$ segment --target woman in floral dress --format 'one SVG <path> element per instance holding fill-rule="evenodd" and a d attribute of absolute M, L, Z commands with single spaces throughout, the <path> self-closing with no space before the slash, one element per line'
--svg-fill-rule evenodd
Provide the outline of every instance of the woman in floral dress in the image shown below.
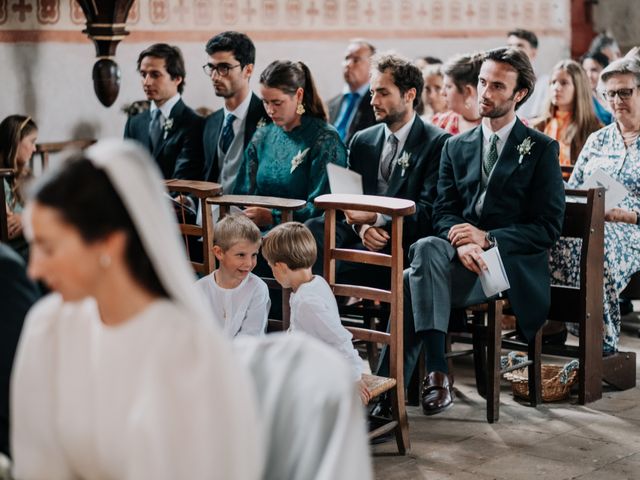
<path fill-rule="evenodd" d="M 628 283 L 631 276 L 640 270 L 640 228 L 638 224 L 640 211 L 640 63 L 631 59 L 621 59 L 610 64 L 601 74 L 601 80 L 605 90 L 604 94 L 613 112 L 615 122 L 593 133 L 588 139 L 577 161 L 569 182 L 570 188 L 582 188 L 585 182 L 597 169 L 601 169 L 626 187 L 629 193 L 619 205 L 605 212 L 604 303 L 603 350 L 605 354 L 618 351 L 620 324 L 619 294 Z M 552 283 L 558 284 L 579 285 L 580 241 L 575 239 L 561 239 L 551 252 L 551 263 Z"/>
<path fill-rule="evenodd" d="M 306 206 L 294 213 L 294 219 L 303 222 L 322 213 L 313 204 L 315 197 L 329 192 L 326 164 L 331 162 L 343 166 L 347 164 L 347 151 L 336 130 L 326 122 L 327 115 L 307 66 L 301 62 L 273 61 L 260 75 L 261 93 L 266 111 L 274 123 L 258 128 L 245 152 L 244 162 L 239 172 L 234 193 L 239 194 L 270 196 L 307 200 Z M 251 207 L 243 210 L 260 228 L 266 229 L 280 222 L 280 211 L 259 207 Z"/>

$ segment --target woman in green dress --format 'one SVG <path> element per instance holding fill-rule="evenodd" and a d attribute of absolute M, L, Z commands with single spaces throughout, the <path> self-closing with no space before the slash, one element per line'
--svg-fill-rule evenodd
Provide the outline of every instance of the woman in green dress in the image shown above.
<path fill-rule="evenodd" d="M 36 149 L 36 143 L 38 131 L 35 123 L 31 117 L 20 115 L 9 115 L 0 124 L 0 168 L 12 170 L 13 174 L 10 178 L 3 178 L 9 240 L 9 245 L 21 255 L 26 261 L 28 256 L 28 245 L 23 235 L 22 212 L 24 205 L 24 185 L 31 177 L 31 172 L 28 166 L 29 161 Z"/>
<path fill-rule="evenodd" d="M 261 93 L 265 110 L 274 123 L 259 127 L 245 152 L 243 164 L 239 172 L 234 193 L 250 195 L 273 196 L 307 200 L 306 206 L 294 213 L 294 219 L 301 222 L 321 214 L 314 206 L 313 202 L 316 197 L 329 192 L 326 165 L 331 162 L 343 166 L 347 164 L 347 151 L 334 127 L 328 124 L 326 111 L 317 91 L 308 67 L 304 63 L 278 60 L 271 63 L 260 75 Z M 262 229 L 267 229 L 280 222 L 280 211 L 251 206 L 243 211 Z"/>

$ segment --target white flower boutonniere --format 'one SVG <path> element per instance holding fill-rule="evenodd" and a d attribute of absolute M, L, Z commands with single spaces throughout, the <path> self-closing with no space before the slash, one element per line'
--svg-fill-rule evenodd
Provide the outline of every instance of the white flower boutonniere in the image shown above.
<path fill-rule="evenodd" d="M 531 137 L 527 137 L 521 144 L 517 146 L 517 150 L 520 155 L 518 162 L 519 166 L 520 164 L 521 166 L 524 156 L 529 154 L 533 145 L 536 143 L 531 140 Z"/>
<path fill-rule="evenodd" d="M 259 129 L 265 126 L 266 126 L 267 123 L 265 118 L 263 117 L 258 121 L 256 125 L 256 129 Z"/>
<path fill-rule="evenodd" d="M 395 162 L 397 166 L 402 168 L 401 175 L 403 177 L 404 177 L 406 169 L 409 167 L 411 154 L 405 151 L 399 158 L 397 158 Z"/>
<path fill-rule="evenodd" d="M 290 173 L 293 173 L 294 171 L 303 161 L 310 148 L 307 148 L 301 151 L 300 151 L 292 158 L 291 163 Z"/>
<path fill-rule="evenodd" d="M 163 139 L 166 139 L 173 126 L 174 122 L 174 118 L 167 118 L 164 123 L 163 128 Z"/>

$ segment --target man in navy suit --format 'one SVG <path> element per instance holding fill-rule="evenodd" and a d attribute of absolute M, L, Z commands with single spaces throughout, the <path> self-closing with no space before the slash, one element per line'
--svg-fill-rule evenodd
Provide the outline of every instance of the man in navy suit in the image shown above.
<path fill-rule="evenodd" d="M 164 44 L 154 44 L 143 51 L 138 58 L 137 67 L 141 76 L 142 84 L 147 99 L 151 101 L 150 109 L 130 117 L 126 123 L 124 137 L 136 140 L 149 150 L 159 167 L 165 179 L 175 178 L 195 180 L 201 180 L 203 167 L 202 138 L 203 119 L 183 103 L 181 96 L 184 89 L 186 72 L 182 55 L 177 47 Z"/>
<path fill-rule="evenodd" d="M 405 378 L 410 378 L 422 345 L 427 350 L 427 374 L 422 391 L 422 406 L 425 414 L 437 414 L 453 404 L 452 378 L 448 374 L 445 356 L 445 340 L 451 308 L 480 303 L 486 300 L 478 277 L 487 268 L 481 257 L 482 252 L 497 245 L 511 288 L 506 292 L 516 316 L 519 331 L 529 341 L 545 321 L 550 303 L 550 282 L 548 250 L 560 236 L 564 213 L 565 198 L 556 141 L 522 124 L 514 112 L 532 94 L 536 77 L 526 54 L 517 49 L 501 48 L 486 53 L 479 76 L 478 95 L 482 124 L 474 129 L 449 139 L 443 147 L 433 218 L 434 236 L 421 239 L 410 248 L 410 267 L 404 273 L 405 313 Z"/>
<path fill-rule="evenodd" d="M 423 79 L 420 70 L 409 61 L 394 55 L 383 55 L 375 59 L 371 72 L 371 108 L 379 124 L 356 133 L 351 141 L 349 155 L 349 168 L 362 175 L 363 193 L 369 195 L 380 195 L 413 200 L 416 204 L 416 213 L 404 218 L 404 229 L 403 242 L 406 248 L 418 239 L 431 233 L 432 205 L 435 197 L 438 168 L 442 147 L 449 134 L 440 129 L 425 123 L 415 112 L 423 87 Z M 367 249 L 373 251 L 389 250 L 390 225 L 385 217 L 370 212 L 346 211 L 346 221 L 336 223 L 336 246 L 346 248 Z M 352 281 L 383 287 L 385 283 L 377 284 L 370 282 L 375 279 L 388 279 L 388 275 L 373 275 L 370 268 L 339 262 L 337 271 L 341 281 Z M 324 216 L 306 222 L 318 243 L 318 258 L 313 268 L 316 273 L 321 273 L 323 268 Z"/>
<path fill-rule="evenodd" d="M 259 124 L 269 121 L 260 98 L 251 91 L 249 84 L 254 67 L 255 57 L 255 46 L 249 37 L 242 33 L 230 31 L 219 34 L 210 39 L 205 47 L 209 57 L 208 63 L 203 66 L 204 71 L 211 79 L 216 96 L 224 98 L 224 107 L 220 109 L 208 117 L 205 124 L 203 137 L 204 151 L 204 179 L 222 184 L 224 193 L 232 193 L 236 177 L 243 160 L 244 151 Z"/>
<path fill-rule="evenodd" d="M 375 53 L 375 47 L 363 39 L 353 39 L 347 48 L 343 62 L 343 73 L 345 85 L 342 93 L 330 99 L 328 103 L 329 115 L 329 122 L 334 125 L 343 141 L 348 144 L 355 133 L 375 124 L 376 120 L 370 104 L 371 100 L 369 85 L 369 76 L 371 64 L 371 58 Z"/>

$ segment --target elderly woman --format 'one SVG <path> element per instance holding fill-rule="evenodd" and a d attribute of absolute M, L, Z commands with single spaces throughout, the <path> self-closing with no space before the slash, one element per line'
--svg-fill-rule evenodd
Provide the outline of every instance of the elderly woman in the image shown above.
<path fill-rule="evenodd" d="M 633 59 L 621 59 L 613 62 L 602 71 L 600 80 L 604 88 L 604 94 L 613 112 L 615 122 L 595 132 L 588 138 L 578 159 L 569 182 L 570 188 L 580 188 L 596 170 L 601 169 L 626 187 L 630 194 L 618 205 L 605 213 L 604 314 L 603 350 L 605 354 L 617 351 L 620 329 L 619 293 L 624 289 L 632 275 L 640 269 L 640 63 Z M 552 282 L 559 284 L 577 285 L 579 277 L 580 243 L 573 239 L 562 239 L 554 248 L 551 254 Z"/>
<path fill-rule="evenodd" d="M 278 60 L 271 63 L 260 75 L 261 93 L 265 110 L 274 123 L 258 128 L 246 150 L 243 164 L 239 171 L 234 193 L 241 194 L 272 196 L 307 200 L 307 205 L 294 213 L 294 219 L 301 222 L 321 214 L 312 203 L 316 197 L 329 191 L 326 164 L 333 163 L 346 167 L 347 151 L 335 128 L 327 123 L 325 110 L 308 67 L 304 63 Z M 280 222 L 280 212 L 258 207 L 250 207 L 243 211 L 260 227 L 265 229 Z"/>
<path fill-rule="evenodd" d="M 192 278 L 169 206 L 165 202 L 160 173 L 148 154 L 131 142 L 100 143 L 56 169 L 49 170 L 38 184 L 33 199 L 27 204 L 25 229 L 32 246 L 29 274 L 45 282 L 53 292 L 35 305 L 26 319 L 12 375 L 11 443 L 16 479 L 57 479 L 167 479 L 262 478 L 262 445 L 256 432 L 257 414 L 248 373 L 238 363 L 220 332 L 211 325 L 204 305 L 191 286 Z"/>

